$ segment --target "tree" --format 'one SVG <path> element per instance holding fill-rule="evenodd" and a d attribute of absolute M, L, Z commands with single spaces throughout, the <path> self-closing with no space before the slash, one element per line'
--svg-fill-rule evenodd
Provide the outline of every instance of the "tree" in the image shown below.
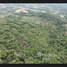
<path fill-rule="evenodd" d="M 16 62 L 19 62 L 20 61 L 19 58 L 16 58 Z"/>
<path fill-rule="evenodd" d="M 25 64 L 25 57 L 21 56 L 20 59 L 21 62 L 22 60 Z"/>
<path fill-rule="evenodd" d="M 3 50 L 0 50 L 0 58 L 5 59 L 7 57 L 7 53 Z"/>

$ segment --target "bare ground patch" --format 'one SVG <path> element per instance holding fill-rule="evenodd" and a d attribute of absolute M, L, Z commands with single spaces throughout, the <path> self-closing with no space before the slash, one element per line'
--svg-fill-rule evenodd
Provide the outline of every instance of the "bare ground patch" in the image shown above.
<path fill-rule="evenodd" d="M 24 50 L 24 49 L 29 47 L 31 44 L 30 44 L 25 40 L 18 38 L 20 37 L 15 36 L 15 37 L 18 42 L 21 41 L 23 42 L 24 40 L 27 44 L 22 46 L 22 50 Z"/>

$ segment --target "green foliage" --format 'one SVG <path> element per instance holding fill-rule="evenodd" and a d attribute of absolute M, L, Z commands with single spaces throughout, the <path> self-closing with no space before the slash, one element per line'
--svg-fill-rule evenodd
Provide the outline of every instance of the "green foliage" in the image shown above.
<path fill-rule="evenodd" d="M 21 56 L 20 61 L 26 62 L 25 61 L 25 57 Z"/>
<path fill-rule="evenodd" d="M 52 64 L 67 63 L 66 61 L 67 57 L 67 36 L 65 32 L 67 31 L 67 27 L 62 25 L 66 25 L 67 21 L 65 18 L 67 18 L 67 17 L 63 18 L 63 19 L 57 15 L 55 15 L 48 13 L 49 11 L 49 9 L 45 7 L 47 11 L 47 13 L 42 13 L 41 11 L 44 10 L 43 7 L 42 8 L 40 4 L 38 7 L 40 9 L 40 12 L 32 11 L 28 10 L 28 13 L 24 13 L 22 12 L 16 13 L 12 11 L 15 11 L 16 9 L 13 10 L 11 7 L 11 10 L 6 10 L 9 12 L 6 14 L 2 14 L 7 16 L 4 18 L 0 18 L 0 58 L 2 62 L 0 62 L 0 63 L 17 64 L 34 64 L 32 63 L 37 64 L 43 64 L 41 63 L 48 64 Z M 44 56 L 45 53 L 46 54 L 48 54 L 49 53 L 54 55 L 55 54 L 58 56 L 46 56 L 48 57 Z M 39 57 L 37 55 L 38 52 L 42 52 L 43 56 Z M 34 9 L 34 7 L 29 6 L 29 8 Z M 1 20 L 4 20 L 2 23 Z M 5 9 L 6 11 L 5 7 L 4 9 L 1 10 L 4 10 Z M 5 51 L 3 50 L 8 49 Z M 12 15 L 9 14 L 11 13 Z M 7 8 L 9 8 L 8 6 Z"/>
<path fill-rule="evenodd" d="M 0 50 L 0 58 L 5 59 L 7 57 L 7 53 L 3 50 Z"/>
<path fill-rule="evenodd" d="M 19 58 L 16 58 L 16 62 L 19 62 L 20 61 Z"/>
<path fill-rule="evenodd" d="M 14 56 L 12 57 L 17 58 L 17 54 L 18 53 L 14 52 Z"/>

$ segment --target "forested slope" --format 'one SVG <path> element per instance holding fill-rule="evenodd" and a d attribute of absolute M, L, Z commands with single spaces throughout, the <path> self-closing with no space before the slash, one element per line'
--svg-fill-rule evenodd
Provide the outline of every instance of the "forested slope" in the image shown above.
<path fill-rule="evenodd" d="M 67 22 L 67 20 L 64 18 L 60 18 L 59 16 L 46 13 L 34 12 L 28 11 L 28 13 L 22 13 L 24 12 L 17 13 L 13 13 L 13 15 L 9 15 L 4 18 L 1 19 L 6 21 L 5 22 L 1 21 L 3 22 L 0 22 L 0 60 L 1 58 L 0 63 L 9 63 L 16 64 L 18 63 L 29 64 L 27 63 L 34 64 L 32 63 L 37 64 L 41 64 L 43 63 L 48 64 L 52 63 L 50 64 L 57 64 L 61 63 L 61 64 L 65 63 L 63 64 L 67 63 L 67 36 L 65 32 L 66 32 L 66 27 L 62 25 L 65 25 Z M 44 53 L 44 56 L 37 57 L 39 56 L 37 55 L 40 51 L 43 55 Z M 53 56 L 46 56 L 46 55 L 50 54 L 48 55 L 53 54 Z"/>

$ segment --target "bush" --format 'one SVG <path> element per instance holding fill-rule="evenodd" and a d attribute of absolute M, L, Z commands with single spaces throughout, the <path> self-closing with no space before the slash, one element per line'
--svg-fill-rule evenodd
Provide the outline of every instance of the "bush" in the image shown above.
<path fill-rule="evenodd" d="M 17 54 L 18 53 L 14 52 L 14 56 L 12 57 L 17 58 Z"/>
<path fill-rule="evenodd" d="M 20 61 L 26 62 L 25 61 L 25 57 L 22 56 L 20 59 Z"/>
<path fill-rule="evenodd" d="M 28 43 L 24 41 L 23 40 L 22 44 L 25 45 Z"/>
<path fill-rule="evenodd" d="M 1 50 L 0 51 L 0 58 L 5 59 L 7 57 L 7 53 L 5 51 Z"/>
<path fill-rule="evenodd" d="M 16 64 L 24 64 L 24 62 L 22 61 L 18 61 L 20 62 L 16 62 Z"/>
<path fill-rule="evenodd" d="M 20 61 L 19 58 L 16 58 L 16 62 L 19 62 Z"/>
<path fill-rule="evenodd" d="M 51 61 L 51 59 L 49 58 L 45 58 L 44 60 L 44 64 L 49 64 Z"/>

